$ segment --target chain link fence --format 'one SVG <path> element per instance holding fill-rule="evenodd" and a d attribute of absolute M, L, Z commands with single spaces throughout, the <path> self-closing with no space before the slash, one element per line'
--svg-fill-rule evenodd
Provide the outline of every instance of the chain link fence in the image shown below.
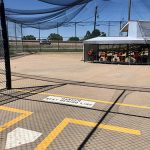
<path fill-rule="evenodd" d="M 11 22 L 7 22 L 7 28 L 8 26 L 10 52 L 11 56 L 14 56 L 27 53 L 42 52 L 80 52 L 83 50 L 83 46 L 82 41 L 85 40 L 85 36 L 87 35 L 87 31 L 90 31 L 92 34 L 94 22 L 72 22 L 66 25 L 64 25 L 55 29 L 45 30 L 36 29 L 28 27 L 26 27 L 20 24 L 18 24 Z M 100 21 L 102 22 L 97 22 L 96 27 L 99 31 L 103 33 L 107 36 L 127 36 L 126 33 L 121 33 L 120 30 L 124 23 L 126 22 L 116 21 Z M 53 33 L 58 34 L 63 38 L 58 40 L 57 39 L 53 40 L 48 40 L 48 36 Z M 33 35 L 35 39 L 25 39 L 24 37 L 28 35 Z M 70 38 L 73 37 L 77 37 L 77 40 L 71 39 Z"/>

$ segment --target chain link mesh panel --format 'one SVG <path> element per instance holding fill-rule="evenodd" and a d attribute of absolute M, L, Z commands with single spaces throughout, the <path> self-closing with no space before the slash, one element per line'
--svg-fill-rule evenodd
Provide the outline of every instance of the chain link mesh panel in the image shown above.
<path fill-rule="evenodd" d="M 9 39 L 10 52 L 11 56 L 16 56 L 24 54 L 29 54 L 37 52 L 82 52 L 83 50 L 83 45 L 82 41 L 88 38 L 86 36 L 88 30 L 92 34 L 94 22 L 90 21 L 84 22 L 72 22 L 65 24 L 60 27 L 56 27 L 55 29 L 46 29 L 48 30 L 37 29 L 21 25 L 22 24 L 17 24 L 13 22 L 8 21 L 7 26 L 8 27 Z M 98 21 L 96 25 L 96 29 L 97 29 L 106 36 L 127 36 L 127 34 L 125 33 L 121 33 L 120 30 L 124 22 L 116 21 Z M 51 34 L 60 35 L 60 38 L 52 39 L 48 39 Z M 27 38 L 25 37 L 32 35 L 32 39 Z"/>

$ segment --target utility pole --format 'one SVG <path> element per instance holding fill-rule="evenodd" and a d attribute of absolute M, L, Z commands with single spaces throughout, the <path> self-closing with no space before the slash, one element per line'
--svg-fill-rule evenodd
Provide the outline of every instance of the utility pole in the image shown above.
<path fill-rule="evenodd" d="M 6 87 L 8 90 L 11 89 L 11 72 L 10 61 L 9 46 L 8 35 L 6 23 L 5 13 L 5 9 L 3 0 L 0 0 L 0 19 L 2 31 L 3 42 L 4 52 L 5 63 L 6 79 Z"/>
<path fill-rule="evenodd" d="M 128 21 L 132 20 L 131 19 L 131 0 L 128 0 Z"/>
<path fill-rule="evenodd" d="M 96 28 L 97 15 L 97 12 L 98 6 L 96 6 L 95 8 L 95 12 L 94 25 L 94 32 Z"/>

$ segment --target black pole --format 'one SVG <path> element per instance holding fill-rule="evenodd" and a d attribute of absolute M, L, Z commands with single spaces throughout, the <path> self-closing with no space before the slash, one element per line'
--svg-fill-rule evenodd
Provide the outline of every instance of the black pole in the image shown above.
<path fill-rule="evenodd" d="M 132 20 L 131 19 L 131 0 L 128 0 L 128 21 Z"/>
<path fill-rule="evenodd" d="M 97 15 L 97 7 L 98 9 L 97 5 L 95 9 L 95 13 L 94 24 L 94 32 L 96 28 Z"/>
<path fill-rule="evenodd" d="M 132 20 L 131 19 L 131 0 L 128 0 L 128 21 Z M 130 66 L 131 56 L 130 45 L 128 43 L 128 48 L 129 54 L 128 52 L 129 58 L 129 64 Z"/>
<path fill-rule="evenodd" d="M 6 23 L 5 12 L 4 4 L 3 0 L 0 0 L 0 17 L 1 21 L 2 33 L 3 40 L 4 50 L 5 63 L 6 77 L 6 87 L 7 89 L 11 89 L 11 74 L 10 59 L 9 48 L 8 35 Z"/>
<path fill-rule="evenodd" d="M 108 38 L 110 35 L 110 20 L 108 23 Z"/>
<path fill-rule="evenodd" d="M 58 27 L 59 24 L 57 22 L 57 34 L 59 34 L 59 27 L 58 29 L 59 25 Z M 59 50 L 59 38 L 57 42 L 58 42 L 58 52 Z"/>
<path fill-rule="evenodd" d="M 76 31 L 77 22 L 75 22 L 75 37 L 77 37 L 77 29 Z"/>
<path fill-rule="evenodd" d="M 21 36 L 22 48 L 23 53 L 24 52 L 23 41 L 23 34 L 22 23 L 21 25 Z"/>
<path fill-rule="evenodd" d="M 77 37 L 77 22 L 75 22 L 75 37 Z M 77 50 L 77 42 L 75 40 L 75 50 Z"/>
<path fill-rule="evenodd" d="M 121 30 L 122 26 L 122 21 L 120 21 L 120 32 Z M 120 33 L 119 36 L 122 36 L 122 32 L 121 31 Z"/>
<path fill-rule="evenodd" d="M 17 52 L 17 35 L 16 26 L 16 22 L 15 24 L 15 37 L 16 49 L 16 54 Z"/>
<path fill-rule="evenodd" d="M 39 41 L 40 51 L 41 53 L 41 36 L 40 27 L 40 23 L 39 26 Z"/>

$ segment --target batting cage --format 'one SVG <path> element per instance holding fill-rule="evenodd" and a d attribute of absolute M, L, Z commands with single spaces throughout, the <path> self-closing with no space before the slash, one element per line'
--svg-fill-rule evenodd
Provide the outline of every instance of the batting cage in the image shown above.
<path fill-rule="evenodd" d="M 149 48 L 149 21 L 130 21 L 128 22 L 125 15 L 128 7 L 127 1 L 113 0 L 63 0 L 28 0 L 24 1 L 16 0 L 6 0 L 4 9 L 4 2 L 0 0 L 0 78 L 0 150 L 10 149 L 15 150 L 56 150 L 60 149 L 65 150 L 104 150 L 113 149 L 118 150 L 127 149 L 148 150 L 150 146 L 150 132 L 149 128 L 150 124 L 150 84 L 149 77 L 150 69 L 148 64 L 150 59 Z M 150 4 L 145 0 L 139 1 L 139 4 L 133 0 L 131 4 L 137 11 L 144 7 L 145 14 L 147 9 Z M 133 8 L 133 17 L 136 12 Z M 116 16 L 119 16 L 117 20 Z"/>

